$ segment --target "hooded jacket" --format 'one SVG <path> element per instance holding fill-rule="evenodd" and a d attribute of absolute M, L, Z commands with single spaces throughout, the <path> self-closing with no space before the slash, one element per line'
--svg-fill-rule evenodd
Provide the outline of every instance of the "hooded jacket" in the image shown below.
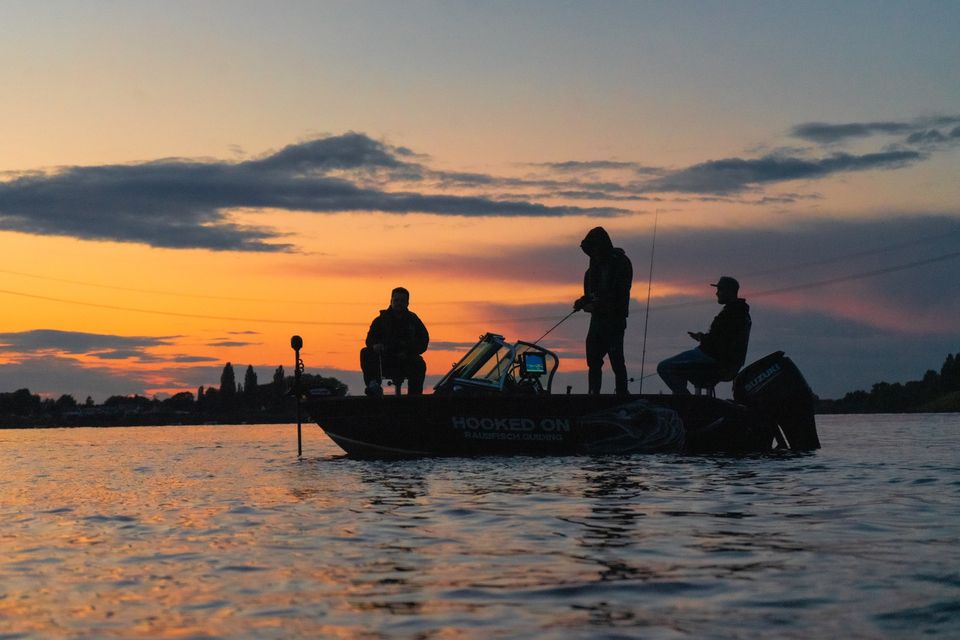
<path fill-rule="evenodd" d="M 744 299 L 739 298 L 734 301 L 726 304 L 719 314 L 712 321 L 709 331 L 700 341 L 700 348 L 703 352 L 719 361 L 725 368 L 736 371 L 740 369 L 745 361 L 752 322 L 749 313 L 749 306 Z"/>
<path fill-rule="evenodd" d="M 591 229 L 581 243 L 581 247 L 590 257 L 589 266 L 584 275 L 584 296 L 594 300 L 592 314 L 602 316 L 626 318 L 629 314 L 629 304 L 633 273 L 631 262 L 622 249 L 614 247 L 608 234 L 602 226 Z"/>

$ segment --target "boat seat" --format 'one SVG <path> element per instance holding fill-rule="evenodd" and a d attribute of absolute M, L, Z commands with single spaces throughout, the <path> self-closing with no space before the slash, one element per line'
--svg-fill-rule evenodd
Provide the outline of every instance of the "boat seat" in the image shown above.
<path fill-rule="evenodd" d="M 389 386 L 393 386 L 395 389 L 395 395 L 400 396 L 402 390 L 402 386 L 406 379 L 405 377 L 401 376 L 389 377 L 391 376 L 384 376 L 384 382 Z"/>
<path fill-rule="evenodd" d="M 738 368 L 712 372 L 708 373 L 700 373 L 690 377 L 690 381 L 693 385 L 697 396 L 704 395 L 708 397 L 715 397 L 715 386 L 720 382 L 728 382 L 733 380 L 739 372 L 739 366 Z"/>

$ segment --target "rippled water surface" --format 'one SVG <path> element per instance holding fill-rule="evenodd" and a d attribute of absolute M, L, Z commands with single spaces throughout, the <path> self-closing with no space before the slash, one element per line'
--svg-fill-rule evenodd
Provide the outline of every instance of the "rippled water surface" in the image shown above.
<path fill-rule="evenodd" d="M 314 427 L 305 427 L 305 457 L 296 460 L 295 426 L 211 426 L 0 431 L 0 637 L 175 637 L 662 638 L 960 637 L 960 415 L 826 417 L 819 420 L 823 450 L 811 455 L 734 458 L 674 456 L 442 459 L 393 462 L 349 461 Z"/>

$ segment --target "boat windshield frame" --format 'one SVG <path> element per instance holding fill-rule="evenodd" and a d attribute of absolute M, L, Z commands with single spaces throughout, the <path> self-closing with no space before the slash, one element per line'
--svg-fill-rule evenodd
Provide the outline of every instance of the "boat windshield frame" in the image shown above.
<path fill-rule="evenodd" d="M 434 387 L 435 392 L 449 392 L 457 387 L 481 392 L 502 393 L 509 391 L 520 384 L 536 393 L 550 393 L 554 376 L 559 364 L 559 358 L 555 353 L 534 343 L 519 341 L 514 344 L 506 342 L 502 335 L 487 333 L 468 351 Z M 537 375 L 523 372 L 523 354 L 533 352 L 543 355 L 546 366 L 546 371 Z M 546 378 L 545 384 L 540 380 Z"/>

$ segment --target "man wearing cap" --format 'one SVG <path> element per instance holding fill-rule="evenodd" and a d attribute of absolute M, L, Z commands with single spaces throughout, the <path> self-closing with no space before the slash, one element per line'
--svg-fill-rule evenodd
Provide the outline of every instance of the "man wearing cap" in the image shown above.
<path fill-rule="evenodd" d="M 713 320 L 708 333 L 688 332 L 691 338 L 699 342 L 699 346 L 660 362 L 657 369 L 659 375 L 675 395 L 690 394 L 686 383 L 712 379 L 716 381 L 732 379 L 742 366 L 745 360 L 752 321 L 749 314 L 749 306 L 744 299 L 738 297 L 739 285 L 738 280 L 725 275 L 715 283 L 717 302 L 725 307 Z"/>
<path fill-rule="evenodd" d="M 591 318 L 585 345 L 588 368 L 588 394 L 599 394 L 601 389 L 603 360 L 608 355 L 615 379 L 615 392 L 619 395 L 628 395 L 628 380 L 624 355 L 624 334 L 629 310 L 630 292 L 633 274 L 631 262 L 622 249 L 614 247 L 609 235 L 603 227 L 595 227 L 589 231 L 581 243 L 581 249 L 590 258 L 589 266 L 584 275 L 584 294 L 573 303 L 574 311 L 583 310 L 591 314 Z"/>

